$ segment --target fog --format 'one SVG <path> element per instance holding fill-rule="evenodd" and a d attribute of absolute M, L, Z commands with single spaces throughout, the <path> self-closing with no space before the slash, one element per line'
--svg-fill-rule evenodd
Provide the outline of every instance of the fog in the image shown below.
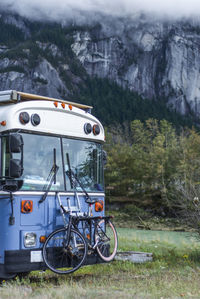
<path fill-rule="evenodd" d="M 130 16 L 131 17 L 141 12 L 149 14 L 153 14 L 162 17 L 180 18 L 184 17 L 188 18 L 192 16 L 200 16 L 200 0 L 169 0 L 165 1 L 159 0 L 97 0 L 26 0 L 0 0 L 0 9 L 17 13 L 23 16 L 34 19 L 44 19 L 60 21 L 68 19 L 73 19 L 76 21 L 87 20 L 88 16 L 95 19 L 95 15 L 103 14 L 122 17 Z"/>

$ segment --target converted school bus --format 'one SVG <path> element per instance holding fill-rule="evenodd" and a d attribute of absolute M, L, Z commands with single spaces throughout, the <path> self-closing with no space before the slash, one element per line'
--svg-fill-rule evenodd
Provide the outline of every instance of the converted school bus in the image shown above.
<path fill-rule="evenodd" d="M 101 124 L 91 113 L 92 107 L 75 103 L 14 91 L 0 92 L 0 278 L 13 278 L 16 274 L 29 272 L 33 270 L 46 269 L 42 256 L 42 249 L 45 238 L 55 229 L 63 226 L 63 222 L 55 196 L 58 191 L 62 202 L 66 206 L 66 198 L 68 198 L 68 207 L 71 212 L 86 213 L 88 209 L 85 199 L 85 195 L 81 188 L 77 187 L 78 201 L 76 200 L 66 172 L 68 168 L 67 154 L 73 170 L 79 178 L 89 195 L 104 202 L 103 154 L 102 147 L 104 140 L 104 130 Z M 55 157 L 56 152 L 56 162 L 59 168 L 54 182 L 50 187 L 51 172 Z M 100 260 L 95 253 L 87 258 L 87 263 L 96 263 Z M 96 212 L 93 206 L 93 215 L 104 215 L 104 208 Z M 49 191 L 42 200 L 45 191 Z"/>

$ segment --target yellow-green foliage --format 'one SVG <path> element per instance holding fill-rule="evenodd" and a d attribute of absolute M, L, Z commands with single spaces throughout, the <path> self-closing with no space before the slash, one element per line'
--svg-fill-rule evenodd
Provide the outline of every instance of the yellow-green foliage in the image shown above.
<path fill-rule="evenodd" d="M 120 127 L 110 128 L 107 133 L 107 142 L 106 149 L 108 152 L 108 163 L 106 169 L 106 184 L 113 187 L 113 190 L 109 191 L 111 195 L 118 196 L 131 196 L 134 198 L 140 198 L 140 204 L 148 198 L 152 200 L 154 206 L 167 208 L 169 210 L 183 208 L 183 202 L 187 199 L 190 204 L 194 197 L 199 195 L 200 173 L 200 135 L 194 128 L 190 129 L 183 129 L 178 133 L 171 124 L 165 120 L 159 121 L 154 119 L 150 119 L 143 123 L 139 120 L 134 120 L 130 126 L 130 130 L 124 130 Z M 153 204 L 149 201 L 150 206 Z"/>

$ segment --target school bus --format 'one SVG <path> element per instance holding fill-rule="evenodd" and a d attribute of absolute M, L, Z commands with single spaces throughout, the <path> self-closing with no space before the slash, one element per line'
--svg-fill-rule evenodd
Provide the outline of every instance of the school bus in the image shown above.
<path fill-rule="evenodd" d="M 104 216 L 105 201 L 103 168 L 105 157 L 102 147 L 105 138 L 103 125 L 90 113 L 93 107 L 58 99 L 9 90 L 0 92 L 0 213 L 0 278 L 7 279 L 12 278 L 20 273 L 27 273 L 34 270 L 46 269 L 42 254 L 43 245 L 48 235 L 56 229 L 64 225 L 55 195 L 59 193 L 59 197 L 64 206 L 68 205 L 68 210 L 79 215 L 84 215 L 88 210 L 88 205 L 85 201 L 86 193 L 98 203 L 98 208 L 91 207 L 93 216 Z M 69 167 L 69 159 L 72 170 L 81 183 L 76 185 L 76 197 L 69 178 L 66 174 Z M 87 263 L 99 263 L 99 256 L 95 252 L 87 256 Z M 55 163 L 58 167 L 55 177 L 54 167 Z"/>

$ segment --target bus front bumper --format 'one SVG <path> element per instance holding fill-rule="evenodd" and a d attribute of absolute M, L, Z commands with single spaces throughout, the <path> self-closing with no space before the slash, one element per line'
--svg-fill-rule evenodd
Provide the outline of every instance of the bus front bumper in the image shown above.
<path fill-rule="evenodd" d="M 34 249 L 30 250 L 19 250 L 5 251 L 5 260 L 4 264 L 0 264 L 0 278 L 5 279 L 14 277 L 17 273 L 29 272 L 37 270 L 46 270 L 47 268 L 44 262 L 43 261 L 42 255 L 42 251 L 43 250 L 39 249 L 32 250 Z M 85 265 L 95 264 L 103 262 L 97 254 L 98 253 L 94 253 L 94 254 L 87 255 Z"/>

